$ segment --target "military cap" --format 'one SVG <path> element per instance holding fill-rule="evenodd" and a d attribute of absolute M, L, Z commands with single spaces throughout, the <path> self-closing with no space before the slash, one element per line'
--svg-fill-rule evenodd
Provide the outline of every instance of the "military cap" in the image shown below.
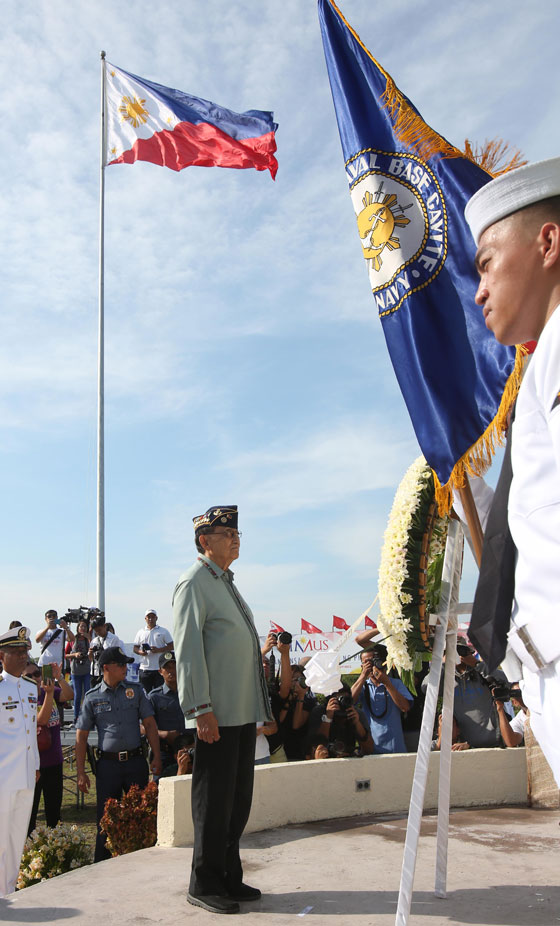
<path fill-rule="evenodd" d="M 168 663 L 172 662 L 176 662 L 176 657 L 174 651 L 169 651 L 159 655 L 159 661 L 158 659 L 160 669 L 167 665 Z"/>
<path fill-rule="evenodd" d="M 217 526 L 223 526 L 237 529 L 238 525 L 238 509 L 236 505 L 231 506 L 211 507 L 203 514 L 193 518 L 193 525 L 196 532 L 203 528 Z"/>
<path fill-rule="evenodd" d="M 28 628 L 24 626 L 20 626 L 11 629 L 0 635 L 0 648 L 8 647 L 25 646 L 30 649 L 32 645 L 29 636 L 29 632 Z"/>
<path fill-rule="evenodd" d="M 133 657 L 128 657 L 120 647 L 117 646 L 113 647 L 109 647 L 102 650 L 97 664 L 101 667 L 107 664 L 115 664 L 122 665 L 134 663 Z"/>

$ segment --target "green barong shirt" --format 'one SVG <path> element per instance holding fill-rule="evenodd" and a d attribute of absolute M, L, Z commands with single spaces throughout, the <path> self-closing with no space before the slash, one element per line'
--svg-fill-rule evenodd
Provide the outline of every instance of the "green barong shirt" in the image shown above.
<path fill-rule="evenodd" d="M 234 584 L 232 570 L 223 570 L 205 555 L 199 554 L 196 562 L 180 577 L 173 596 L 174 631 L 173 638 L 176 657 L 178 695 L 188 728 L 196 728 L 196 717 L 211 711 L 216 715 L 219 726 L 235 726 L 272 719 L 266 681 L 264 676 L 260 643 L 251 611 Z"/>

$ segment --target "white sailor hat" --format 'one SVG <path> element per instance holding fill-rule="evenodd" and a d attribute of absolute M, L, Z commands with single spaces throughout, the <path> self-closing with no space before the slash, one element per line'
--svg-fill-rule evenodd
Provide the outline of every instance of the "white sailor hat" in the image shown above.
<path fill-rule="evenodd" d="M 26 645 L 29 650 L 32 645 L 29 636 L 29 631 L 27 627 L 23 626 L 19 626 L 8 630 L 2 634 L 0 634 L 0 648 Z"/>
<path fill-rule="evenodd" d="M 548 198 L 560 195 L 560 156 L 524 166 L 507 172 L 480 188 L 467 203 L 465 210 L 465 217 L 477 245 L 482 234 L 489 226 L 527 206 Z"/>

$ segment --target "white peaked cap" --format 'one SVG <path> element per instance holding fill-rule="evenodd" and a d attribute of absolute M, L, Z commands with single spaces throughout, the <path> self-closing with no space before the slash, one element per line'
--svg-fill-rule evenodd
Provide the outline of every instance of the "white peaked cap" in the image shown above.
<path fill-rule="evenodd" d="M 525 207 L 554 196 L 560 195 L 560 156 L 520 167 L 503 174 L 482 187 L 469 200 L 465 209 L 465 217 L 477 245 L 482 234 L 489 226 Z"/>

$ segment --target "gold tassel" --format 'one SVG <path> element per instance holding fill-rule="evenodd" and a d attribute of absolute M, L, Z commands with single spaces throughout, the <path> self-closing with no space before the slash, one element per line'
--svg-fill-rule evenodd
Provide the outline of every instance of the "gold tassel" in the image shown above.
<path fill-rule="evenodd" d="M 386 78 L 386 88 L 381 98 L 382 103 L 389 113 L 393 121 L 395 135 L 400 142 L 412 150 L 423 160 L 427 160 L 436 154 L 446 157 L 464 157 L 463 153 L 425 123 L 421 116 L 413 110 L 391 77 L 387 73 Z M 379 68 L 379 63 L 372 59 Z"/>
<path fill-rule="evenodd" d="M 463 156 L 474 162 L 493 177 L 497 177 L 509 171 L 525 165 L 527 161 L 518 149 L 512 149 L 510 145 L 501 139 L 497 138 L 490 141 L 486 140 L 483 146 L 473 146 L 469 140 L 465 138 L 465 144 Z"/>
<path fill-rule="evenodd" d="M 490 466 L 497 445 L 503 445 L 510 410 L 517 396 L 521 384 L 527 349 L 521 345 L 517 345 L 514 368 L 506 383 L 500 404 L 495 417 L 478 440 L 456 463 L 446 484 L 442 486 L 435 472 L 433 472 L 434 477 L 435 495 L 440 517 L 449 513 L 453 500 L 453 489 L 464 487 L 467 476 L 483 476 Z"/>

